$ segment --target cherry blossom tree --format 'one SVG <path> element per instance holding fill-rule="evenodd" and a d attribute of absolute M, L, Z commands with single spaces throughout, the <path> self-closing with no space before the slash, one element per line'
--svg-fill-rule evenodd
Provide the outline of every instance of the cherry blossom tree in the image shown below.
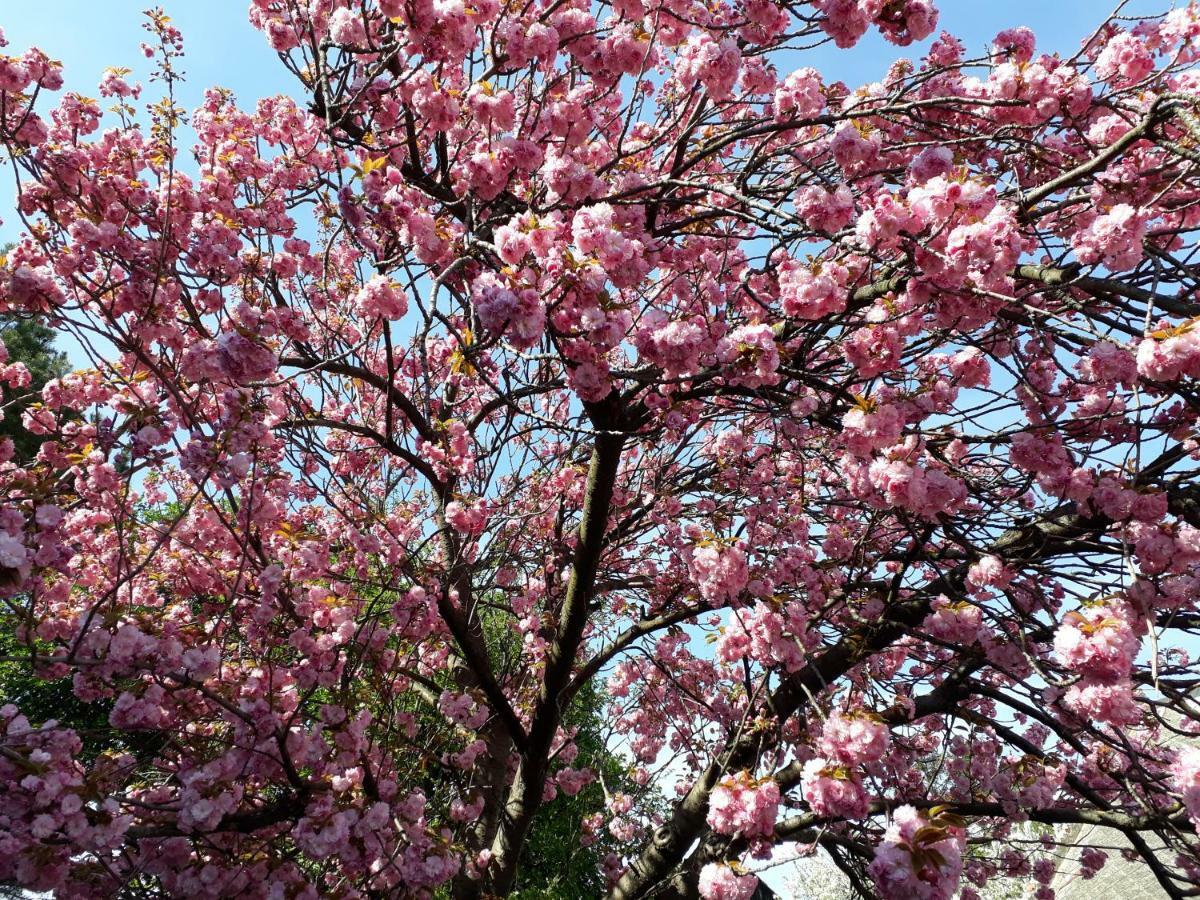
<path fill-rule="evenodd" d="M 84 755 L 81 728 L 0 704 L 0 880 L 65 897 L 483 897 L 519 893 L 529 836 L 560 795 L 589 798 L 578 844 L 610 843 L 599 873 L 611 896 L 745 900 L 773 854 L 818 849 L 868 898 L 973 898 L 991 879 L 1032 878 L 1049 898 L 1059 824 L 1116 828 L 1170 897 L 1192 896 L 1200 876 L 1200 756 L 1177 736 L 1198 731 L 1200 321 L 1196 220 L 1200 218 L 1200 9 L 1100 22 L 1071 58 L 1040 53 L 1029 29 L 1004 30 L 980 56 L 946 33 L 869 85 L 834 83 L 804 63 L 814 44 L 852 45 L 871 28 L 902 48 L 936 33 L 931 0 L 530 0 L 253 0 L 249 17 L 297 80 L 297 99 L 273 97 L 250 111 L 216 88 L 190 113 L 175 100 L 183 40 L 161 11 L 148 19 L 149 90 L 111 69 L 94 99 L 64 90 L 61 67 L 37 48 L 0 57 L 0 138 L 19 177 L 20 237 L 0 276 L 0 311 L 42 316 L 93 358 L 93 368 L 50 381 L 22 424 L 44 440 L 35 458 L 0 465 L 0 583 L 11 662 L 110 709 L 105 750 Z M 630 761 L 623 783 L 585 763 L 572 713 L 585 691 L 605 691 L 607 746 Z M 24 367 L 4 361 L 0 380 L 21 385 Z"/>

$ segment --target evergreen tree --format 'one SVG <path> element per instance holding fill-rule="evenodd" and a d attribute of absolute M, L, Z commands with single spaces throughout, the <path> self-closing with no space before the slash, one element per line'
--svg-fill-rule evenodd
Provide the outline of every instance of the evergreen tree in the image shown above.
<path fill-rule="evenodd" d="M 46 383 L 65 374 L 68 370 L 67 356 L 54 347 L 55 331 L 39 319 L 24 313 L 2 313 L 0 317 L 0 339 L 7 349 L 9 362 L 23 362 L 31 374 L 31 382 L 26 388 L 16 389 L 7 386 L 3 387 L 3 402 L 4 418 L 0 422 L 0 439 L 7 437 L 14 441 L 16 461 L 21 462 L 31 460 L 36 454 L 42 438 L 26 430 L 22 422 L 22 415 L 40 396 L 40 392 Z M 4 258 L 9 247 L 0 249 L 0 261 Z"/>

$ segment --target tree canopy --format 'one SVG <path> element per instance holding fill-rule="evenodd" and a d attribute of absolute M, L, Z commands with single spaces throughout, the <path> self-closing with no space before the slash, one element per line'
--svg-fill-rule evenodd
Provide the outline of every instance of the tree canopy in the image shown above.
<path fill-rule="evenodd" d="M 62 67 L 36 47 L 0 56 L 0 141 L 18 175 L 21 237 L 0 266 L 0 315 L 41 320 L 92 356 L 91 369 L 52 375 L 20 419 L 33 444 L 0 443 L 0 666 L 45 684 L 0 702 L 0 881 L 64 897 L 459 898 L 534 896 L 748 900 L 771 862 L 821 849 L 862 897 L 971 900 L 989 883 L 1023 877 L 1047 900 L 1069 824 L 1115 829 L 1169 897 L 1192 896 L 1200 879 L 1200 705 L 1200 483 L 1197 479 L 1200 163 L 1200 8 L 1101 21 L 1070 58 L 1040 52 L 1029 28 L 1006 29 L 977 57 L 948 33 L 871 84 L 845 85 L 804 64 L 816 44 L 850 47 L 871 28 L 902 48 L 935 35 L 938 14 L 931 0 L 476 0 L 253 0 L 248 14 L 297 86 L 248 110 L 216 87 L 194 111 L 177 104 L 183 38 L 163 11 L 148 14 L 149 90 L 113 68 L 93 98 L 65 89 Z M 37 332 L 14 336 L 0 381 L 24 391 L 33 375 L 14 359 Z M 1105 865 L 1105 847 L 1078 854 L 1085 877 Z"/>

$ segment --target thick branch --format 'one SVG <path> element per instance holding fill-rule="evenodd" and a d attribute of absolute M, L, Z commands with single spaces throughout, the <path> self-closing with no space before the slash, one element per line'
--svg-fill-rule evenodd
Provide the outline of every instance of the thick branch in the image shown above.
<path fill-rule="evenodd" d="M 625 437 L 605 430 L 597 434 L 591 458 L 574 560 L 562 607 L 556 636 L 548 652 L 543 680 L 529 733 L 528 746 L 523 754 L 505 806 L 503 822 L 493 841 L 491 871 L 494 892 L 503 896 L 512 888 L 519 856 L 533 818 L 541 802 L 550 749 L 567 701 L 566 689 L 583 637 L 605 539 L 615 483 Z"/>

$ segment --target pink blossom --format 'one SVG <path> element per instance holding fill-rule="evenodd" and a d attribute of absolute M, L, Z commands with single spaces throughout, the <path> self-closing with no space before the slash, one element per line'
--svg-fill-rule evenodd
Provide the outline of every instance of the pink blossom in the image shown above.
<path fill-rule="evenodd" d="M 606 397 L 612 389 L 612 383 L 608 375 L 606 366 L 596 363 L 588 362 L 569 370 L 569 377 L 571 385 L 582 399 L 593 402 L 598 402 Z"/>
<path fill-rule="evenodd" d="M 757 877 L 751 874 L 739 874 L 726 863 L 708 863 L 702 868 L 699 877 L 698 888 L 701 900 L 749 900 L 757 889 L 759 881 Z"/>
<path fill-rule="evenodd" d="M 889 3 L 884 0 L 859 0 L 860 5 L 878 26 L 888 40 L 900 46 L 906 46 L 915 41 L 923 40 L 936 29 L 939 16 L 936 8 L 931 0 L 903 0 L 899 3 Z"/>
<path fill-rule="evenodd" d="M 445 507 L 445 517 L 448 524 L 457 531 L 463 534 L 477 534 L 485 528 L 487 520 L 487 509 L 485 504 L 468 504 L 458 501 L 451 501 Z"/>
<path fill-rule="evenodd" d="M 780 297 L 785 314 L 802 320 L 818 320 L 845 309 L 848 296 L 845 284 L 849 274 L 845 268 L 835 263 L 819 264 L 809 267 L 791 263 L 782 267 L 779 276 Z"/>
<path fill-rule="evenodd" d="M 881 494 L 886 504 L 906 509 L 924 518 L 933 518 L 954 508 L 966 498 L 965 486 L 939 469 L 912 465 L 899 459 L 892 460 L 877 458 L 869 468 L 869 480 Z"/>
<path fill-rule="evenodd" d="M 16 569 L 26 565 L 29 557 L 29 551 L 19 539 L 7 533 L 0 532 L 0 566 L 11 569 Z"/>
<path fill-rule="evenodd" d="M 857 236 L 864 246 L 871 248 L 884 249 L 896 246 L 902 233 L 915 233 L 920 227 L 920 221 L 906 204 L 891 193 L 879 193 L 874 199 L 870 207 L 861 214 L 856 225 Z"/>
<path fill-rule="evenodd" d="M 645 249 L 641 240 L 628 234 L 616 220 L 616 212 L 612 206 L 606 203 L 598 203 L 579 210 L 573 218 L 571 232 L 575 245 L 583 255 L 593 255 L 600 265 L 619 287 L 634 281 L 644 273 L 646 266 L 644 258 Z"/>
<path fill-rule="evenodd" d="M 368 319 L 377 317 L 389 320 L 400 320 L 407 312 L 407 298 L 399 286 L 382 275 L 375 275 L 356 294 L 354 302 L 359 313 Z"/>
<path fill-rule="evenodd" d="M 764 666 L 782 666 L 786 672 L 797 672 L 804 664 L 806 653 L 805 649 L 806 623 L 794 614 L 795 607 L 786 615 L 760 601 L 749 611 L 739 609 L 733 612 L 717 643 L 717 658 L 726 662 L 737 662 L 748 657 Z"/>
<path fill-rule="evenodd" d="M 742 58 L 735 41 L 731 37 L 716 41 L 705 32 L 692 36 L 681 50 L 676 63 L 676 76 L 686 87 L 700 82 L 714 101 L 727 100 L 732 93 L 740 71 Z"/>
<path fill-rule="evenodd" d="M 715 345 L 709 339 L 704 323 L 700 319 L 682 320 L 670 320 L 663 313 L 655 311 L 646 316 L 635 335 L 634 341 L 641 356 L 653 364 L 661 368 L 667 377 L 674 378 L 694 374 L 700 367 L 700 358 L 706 350 L 715 351 Z"/>
<path fill-rule="evenodd" d="M 1133 268 L 1144 256 L 1142 242 L 1146 233 L 1148 216 L 1128 204 L 1121 203 L 1115 206 L 1108 212 L 1095 218 L 1087 229 L 1077 233 L 1072 240 L 1072 246 L 1080 262 L 1086 265 L 1099 264 L 1112 271 L 1118 271 Z"/>
<path fill-rule="evenodd" d="M 64 520 L 64 514 L 61 508 L 52 504 L 40 504 L 35 511 L 35 521 L 40 527 L 49 529 L 57 527 Z"/>
<path fill-rule="evenodd" d="M 1026 63 L 1032 60 L 1036 43 L 1036 39 L 1033 31 L 1026 27 L 1021 26 L 1004 30 L 997 34 L 992 44 L 993 53 L 998 56 Z"/>
<path fill-rule="evenodd" d="M 914 184 L 922 184 L 934 178 L 949 174 L 953 166 L 953 153 L 949 148 L 941 146 L 927 147 L 914 157 L 909 166 L 909 177 Z"/>
<path fill-rule="evenodd" d="M 12 301 L 16 303 L 36 307 L 46 304 L 56 305 L 62 302 L 62 293 L 58 286 L 50 269 L 44 266 L 16 266 L 10 273 L 8 288 Z"/>
<path fill-rule="evenodd" d="M 1063 703 L 1081 720 L 1102 722 L 1117 726 L 1126 726 L 1138 723 L 1143 718 L 1136 701 L 1132 684 L 1126 680 L 1102 680 L 1088 676 L 1070 687 L 1063 696 Z"/>
<path fill-rule="evenodd" d="M 820 0 L 816 7 L 826 16 L 820 23 L 823 30 L 831 37 L 839 48 L 847 48 L 853 46 L 867 30 L 869 20 L 862 11 L 858 0 Z"/>
<path fill-rule="evenodd" d="M 717 833 L 750 837 L 771 835 L 774 829 L 780 798 L 779 786 L 771 779 L 754 780 L 746 770 L 721 780 L 711 793 L 707 821 Z"/>
<path fill-rule="evenodd" d="M 830 142 L 829 148 L 835 160 L 842 170 L 851 173 L 874 161 L 878 157 L 881 141 L 875 133 L 865 136 L 852 123 L 845 123 L 836 130 Z"/>
<path fill-rule="evenodd" d="M 882 758 L 890 743 L 890 732 L 886 724 L 876 716 L 864 710 L 854 710 L 847 713 L 835 712 L 824 721 L 819 745 L 822 754 L 847 766 L 854 766 L 877 761 Z"/>
<path fill-rule="evenodd" d="M 514 346 L 524 349 L 537 345 L 545 329 L 545 310 L 537 291 L 531 289 L 513 290 L 491 273 L 483 273 L 472 284 L 472 299 L 476 313 L 485 329 L 494 334 L 505 334 Z"/>
<path fill-rule="evenodd" d="M 878 406 L 857 406 L 846 413 L 842 421 L 843 430 L 842 437 L 848 451 L 860 457 L 868 457 L 877 451 L 896 444 L 901 436 L 904 424 L 904 417 L 897 405 L 885 404 Z"/>
<path fill-rule="evenodd" d="M 695 546 L 691 552 L 690 567 L 692 576 L 702 598 L 714 604 L 723 604 L 735 601 L 739 598 L 749 579 L 749 569 L 744 551 L 738 545 L 728 546 L 712 542 Z"/>
<path fill-rule="evenodd" d="M 1130 32 L 1120 32 L 1110 39 L 1096 60 L 1096 73 L 1100 78 L 1118 85 L 1131 85 L 1140 81 L 1153 71 L 1154 67 L 1153 57 L 1143 41 Z"/>
<path fill-rule="evenodd" d="M 1194 823 L 1200 823 L 1200 748 L 1189 747 L 1181 749 L 1177 754 L 1171 768 L 1172 783 L 1175 790 L 1181 795 L 1185 809 Z"/>
<path fill-rule="evenodd" d="M 1097 341 L 1078 365 L 1081 376 L 1095 383 L 1118 383 L 1131 385 L 1139 374 L 1136 358 L 1128 350 L 1109 341 Z"/>
<path fill-rule="evenodd" d="M 1054 644 L 1055 652 L 1062 664 L 1074 671 L 1099 678 L 1121 678 L 1128 674 L 1139 647 L 1139 642 L 1128 620 L 1124 609 L 1105 604 L 1066 614 L 1055 635 Z"/>
<path fill-rule="evenodd" d="M 554 777 L 558 786 L 567 796 L 575 796 L 586 786 L 596 780 L 596 774 L 591 769 L 580 769 L 564 768 Z"/>
<path fill-rule="evenodd" d="M 740 326 L 718 343 L 717 354 L 720 360 L 727 368 L 727 376 L 732 383 L 754 388 L 777 383 L 779 379 L 777 372 L 780 362 L 780 358 L 773 327 L 765 324 Z"/>
<path fill-rule="evenodd" d="M 991 367 L 986 356 L 976 348 L 969 348 L 958 352 L 951 357 L 949 366 L 951 373 L 960 386 L 969 388 L 980 387 L 987 387 L 990 382 Z"/>
<path fill-rule="evenodd" d="M 515 98 L 511 91 L 505 90 L 496 91 L 483 84 L 478 83 L 472 86 L 467 96 L 468 106 L 473 115 L 481 122 L 503 131 L 511 129 L 515 121 Z"/>
<path fill-rule="evenodd" d="M 1200 331 L 1190 327 L 1186 327 L 1175 333 L 1171 330 L 1153 334 L 1141 340 L 1137 347 L 1136 358 L 1137 373 L 1143 377 L 1154 381 L 1167 382 L 1175 381 L 1182 376 L 1200 377 Z"/>
<path fill-rule="evenodd" d="M 859 775 L 843 765 L 820 757 L 807 761 L 803 768 L 801 784 L 802 796 L 814 814 L 823 818 L 854 819 L 864 818 L 869 812 L 869 803 Z"/>
<path fill-rule="evenodd" d="M 1109 855 L 1105 850 L 1094 847 L 1086 847 L 1081 850 L 1080 857 L 1081 877 L 1086 880 L 1093 878 L 1106 864 Z"/>
<path fill-rule="evenodd" d="M 22 92 L 30 83 L 33 77 L 17 57 L 2 56 L 0 60 L 0 91 L 15 93 Z"/>
<path fill-rule="evenodd" d="M 968 571 L 967 578 L 968 583 L 978 587 L 994 586 L 1000 588 L 1006 588 L 1015 576 L 1014 572 L 1004 564 L 1003 560 L 996 556 L 990 554 L 983 557 L 973 564 Z"/>
<path fill-rule="evenodd" d="M 940 596 L 933 602 L 933 610 L 923 623 L 922 628 L 935 638 L 950 644 L 972 645 L 978 640 L 982 626 L 983 612 L 978 606 L 964 602 L 953 602 L 944 596 Z"/>
<path fill-rule="evenodd" d="M 908 805 L 897 808 L 869 867 L 870 873 L 883 900 L 950 900 L 957 890 L 963 866 L 962 854 L 965 847 L 965 832 L 959 825 L 929 820 L 914 808 Z"/>
<path fill-rule="evenodd" d="M 227 380 L 237 384 L 249 384 L 267 379 L 275 373 L 278 363 L 276 355 L 269 349 L 237 331 L 226 331 L 217 340 L 197 343 L 188 348 L 180 362 L 182 375 L 192 381 L 217 380 Z"/>
<path fill-rule="evenodd" d="M 776 119 L 780 121 L 810 118 L 819 114 L 825 106 L 822 81 L 818 72 L 811 68 L 801 68 L 788 74 L 774 94 L 774 109 Z"/>
<path fill-rule="evenodd" d="M 355 9 L 343 7 L 335 10 L 330 17 L 329 22 L 330 37 L 335 43 L 347 46 L 358 46 L 366 41 L 366 33 L 361 12 Z"/>
<path fill-rule="evenodd" d="M 450 691 L 443 691 L 439 698 L 438 707 L 442 714 L 455 723 L 474 729 L 479 728 L 487 719 L 490 714 L 487 706 L 479 703 L 467 693 L 454 693 Z"/>
<path fill-rule="evenodd" d="M 809 227 L 815 231 L 831 234 L 837 233 L 854 219 L 854 197 L 848 185 L 842 182 L 831 190 L 819 185 L 811 185 L 798 190 L 793 199 L 797 216 Z M 828 266 L 845 272 L 845 268 L 830 262 Z M 815 275 L 817 269 L 814 265 L 813 270 Z"/>

